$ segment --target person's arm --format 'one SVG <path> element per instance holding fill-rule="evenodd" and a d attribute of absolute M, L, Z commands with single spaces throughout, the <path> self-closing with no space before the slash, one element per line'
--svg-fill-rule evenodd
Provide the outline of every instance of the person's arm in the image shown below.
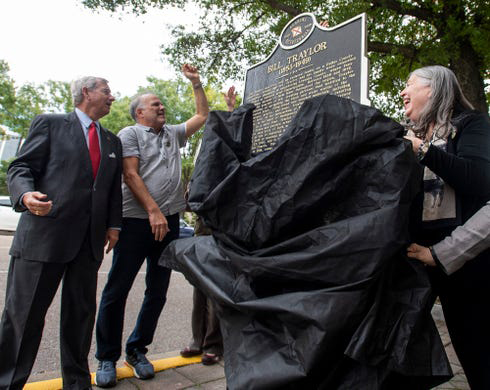
<path fill-rule="evenodd" d="M 169 230 L 166 218 L 153 198 L 150 194 L 139 173 L 139 157 L 123 157 L 123 176 L 125 184 L 127 185 L 141 205 L 147 211 L 152 231 L 157 241 L 162 241 Z"/>
<path fill-rule="evenodd" d="M 474 215 L 463 225 L 456 228 L 451 235 L 447 237 L 442 241 L 436 244 L 432 247 L 434 253 L 447 273 L 450 274 L 462 267 L 468 261 L 475 257 L 490 246 L 490 201 Z"/>
<path fill-rule="evenodd" d="M 490 124 L 488 120 L 483 114 L 472 115 L 466 119 L 462 125 L 461 134 L 457 144 L 456 156 L 432 145 L 428 149 L 421 162 L 441 178 L 457 192 L 464 194 L 477 194 L 483 197 L 490 196 Z"/>
<path fill-rule="evenodd" d="M 109 196 L 110 202 L 110 208 L 109 212 L 106 236 L 104 246 L 106 246 L 106 253 L 109 253 L 114 247 L 118 240 L 122 224 L 122 195 L 121 186 L 122 164 L 122 145 L 120 139 L 116 137 L 114 137 L 117 147 L 117 169 L 114 175 Z"/>
<path fill-rule="evenodd" d="M 52 201 L 47 198 L 54 194 L 46 194 L 36 191 L 35 184 L 36 178 L 42 175 L 46 165 L 49 154 L 49 124 L 47 119 L 43 116 L 37 116 L 32 122 L 28 136 L 21 149 L 19 155 L 10 165 L 8 169 L 7 182 L 12 203 L 14 209 L 20 212 L 28 210 L 33 214 L 43 216 L 49 213 L 52 207 Z"/>
<path fill-rule="evenodd" d="M 231 86 L 226 93 L 222 93 L 225 101 L 227 105 L 228 111 L 231 112 L 234 110 L 236 103 L 236 99 L 237 93 L 234 86 Z"/>
<path fill-rule="evenodd" d="M 189 138 L 204 125 L 208 117 L 209 109 L 208 101 L 203 88 L 197 68 L 188 64 L 183 64 L 182 71 L 184 75 L 192 84 L 196 107 L 196 111 L 195 115 L 186 121 L 186 137 Z"/>
<path fill-rule="evenodd" d="M 408 247 L 407 252 L 408 257 L 414 258 L 432 266 L 439 264 L 447 274 L 451 274 L 458 270 L 467 262 L 475 257 L 483 251 L 490 247 L 490 201 L 484 206 L 463 225 L 456 228 L 450 236 L 429 248 L 416 244 L 412 244 Z"/>

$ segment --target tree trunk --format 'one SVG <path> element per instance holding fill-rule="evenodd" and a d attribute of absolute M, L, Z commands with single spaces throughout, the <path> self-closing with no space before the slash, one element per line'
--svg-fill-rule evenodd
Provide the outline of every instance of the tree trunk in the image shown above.
<path fill-rule="evenodd" d="M 484 88 L 484 82 L 480 72 L 481 66 L 479 58 L 472 46 L 470 42 L 465 40 L 459 44 L 459 52 L 456 58 L 452 58 L 450 62 L 450 67 L 454 72 L 459 81 L 462 88 L 463 92 L 467 98 L 477 110 L 486 113 L 488 116 L 488 108 Z"/>

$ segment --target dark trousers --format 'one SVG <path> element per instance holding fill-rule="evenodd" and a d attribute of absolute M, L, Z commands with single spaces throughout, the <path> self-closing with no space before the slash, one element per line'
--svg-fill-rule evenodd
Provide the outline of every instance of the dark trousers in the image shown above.
<path fill-rule="evenodd" d="M 192 350 L 201 350 L 205 353 L 223 355 L 223 343 L 217 311 L 216 304 L 197 288 L 194 288 L 193 297 L 192 324 L 192 340 L 189 346 Z M 211 230 L 207 227 L 202 220 L 198 216 L 195 226 L 195 232 L 196 236 L 207 235 L 211 234 Z"/>
<path fill-rule="evenodd" d="M 489 278 L 490 274 L 490 258 L 486 256 L 470 261 L 461 269 L 450 276 L 445 275 L 439 270 L 433 270 L 431 276 L 434 283 L 435 291 L 439 295 L 450 337 L 454 348 L 472 390 L 490 390 L 490 312 L 489 308 L 490 290 Z"/>
<path fill-rule="evenodd" d="M 96 359 L 101 360 L 117 361 L 121 355 L 122 334 L 126 301 L 130 290 L 137 275 L 145 259 L 147 263 L 146 272 L 146 288 L 142 305 L 133 331 L 126 344 L 126 353 L 130 353 L 136 350 L 147 353 L 147 345 L 151 344 L 160 314 L 166 301 L 166 295 L 170 279 L 171 270 L 158 265 L 158 261 L 162 252 L 167 245 L 179 236 L 179 214 L 166 217 L 170 230 L 162 242 L 155 241 L 148 219 L 128 218 L 123 218 L 122 228 L 119 239 L 114 249 L 113 261 L 106 286 L 103 291 L 98 314 L 96 328 L 96 336 L 97 344 Z"/>
<path fill-rule="evenodd" d="M 46 313 L 62 280 L 60 339 L 63 389 L 84 389 L 90 387 L 91 381 L 87 357 L 89 353 L 96 310 L 96 296 L 97 274 L 100 264 L 93 257 L 87 238 L 76 258 L 68 263 L 51 263 L 28 261 L 18 258 L 11 258 L 7 283 L 5 306 L 0 327 L 0 389 L 22 389 L 29 376 L 37 354 L 42 335 Z"/>
<path fill-rule="evenodd" d="M 216 307 L 212 300 L 208 298 L 198 289 L 194 287 L 193 298 L 192 323 L 192 334 L 193 338 L 189 348 L 196 350 L 203 350 L 204 353 L 208 353 L 222 355 L 223 351 L 222 337 L 220 329 L 219 320 L 216 314 Z"/>

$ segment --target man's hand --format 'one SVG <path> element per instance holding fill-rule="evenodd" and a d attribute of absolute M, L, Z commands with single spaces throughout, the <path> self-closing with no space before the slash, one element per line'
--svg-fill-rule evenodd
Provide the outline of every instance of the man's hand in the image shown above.
<path fill-rule="evenodd" d="M 182 71 L 185 77 L 191 81 L 194 93 L 196 108 L 196 113 L 190 119 L 186 121 L 186 137 L 189 138 L 203 126 L 207 119 L 209 111 L 209 106 L 205 92 L 203 88 L 197 68 L 188 64 L 184 64 L 182 67 Z"/>
<path fill-rule="evenodd" d="M 237 92 L 235 92 L 235 88 L 236 87 L 232 86 L 228 89 L 227 93 L 223 93 L 223 96 L 228 108 L 228 111 L 233 111 L 236 103 L 236 100 Z"/>
<path fill-rule="evenodd" d="M 104 245 L 105 247 L 107 244 L 106 254 L 110 252 L 114 247 L 118 240 L 119 236 L 119 230 L 109 228 L 106 233 L 106 235 Z"/>
<path fill-rule="evenodd" d="M 412 243 L 407 249 L 407 255 L 409 258 L 413 258 L 419 260 L 425 264 L 431 266 L 436 266 L 436 263 L 432 256 L 430 249 L 426 247 L 419 245 L 415 243 Z"/>
<path fill-rule="evenodd" d="M 143 180 L 139 174 L 139 158 L 135 157 L 125 157 L 123 160 L 123 171 L 124 181 L 130 189 L 137 199 L 147 212 L 149 217 L 149 222 L 156 241 L 162 241 L 169 230 L 168 227 L 168 223 L 165 217 L 161 212 L 157 204 L 150 194 Z"/>
<path fill-rule="evenodd" d="M 52 200 L 47 201 L 47 195 L 37 191 L 32 192 L 26 192 L 22 198 L 22 202 L 27 209 L 33 214 L 37 216 L 43 216 L 47 215 L 50 211 L 52 207 Z"/>
<path fill-rule="evenodd" d="M 193 66 L 189 64 L 184 64 L 182 67 L 182 71 L 185 77 L 190 80 L 194 85 L 194 83 L 198 83 L 200 82 L 200 78 L 197 67 Z"/>
<path fill-rule="evenodd" d="M 156 210 L 149 212 L 149 221 L 156 241 L 162 241 L 169 230 L 167 221 L 165 217 L 160 210 L 161 209 L 156 209 Z"/>

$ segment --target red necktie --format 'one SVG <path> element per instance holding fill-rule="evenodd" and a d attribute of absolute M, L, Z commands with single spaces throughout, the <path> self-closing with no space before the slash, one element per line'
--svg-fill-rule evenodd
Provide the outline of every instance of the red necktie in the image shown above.
<path fill-rule="evenodd" d="M 95 180 L 100 163 L 101 156 L 100 153 L 99 141 L 96 128 L 95 122 L 92 122 L 89 127 L 88 137 L 89 139 L 89 152 L 91 160 L 93 173 L 93 177 Z"/>

